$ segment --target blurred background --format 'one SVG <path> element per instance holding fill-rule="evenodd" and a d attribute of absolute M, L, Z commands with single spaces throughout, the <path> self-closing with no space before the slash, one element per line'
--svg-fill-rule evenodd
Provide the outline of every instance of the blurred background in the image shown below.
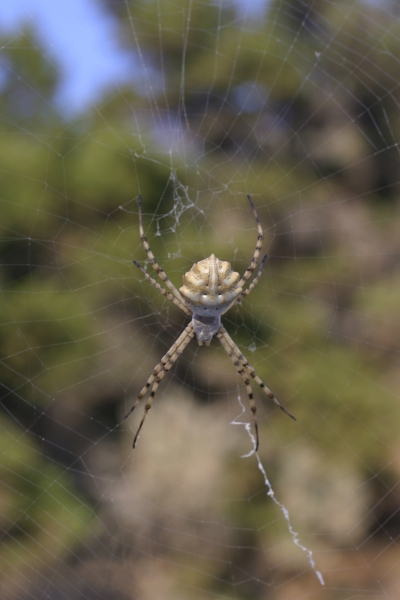
<path fill-rule="evenodd" d="M 400 201 L 399 104 L 400 6 L 397 0 L 227 2 L 188 0 L 78 0 L 70 1 L 20 0 L 0 5 L 0 175 L 1 179 L 0 442 L 0 591 L 3 600 L 121 600 L 190 599 L 281 600 L 394 599 L 400 596 L 400 405 L 399 401 L 400 299 Z M 253 256 L 257 232 L 246 194 L 253 196 L 265 234 L 264 249 L 269 254 L 263 275 L 253 293 L 224 317 L 224 325 L 258 374 L 298 419 L 293 423 L 254 386 L 260 429 L 260 464 L 251 452 L 252 443 L 245 426 L 251 419 L 244 384 L 216 339 L 208 349 L 192 342 L 161 384 L 134 452 L 131 444 L 144 406 L 122 421 L 148 377 L 188 322 L 186 316 L 150 285 L 132 263 L 134 258 L 153 274 L 139 238 L 137 196 L 143 195 L 143 224 L 156 257 L 177 288 L 193 263 L 214 253 L 242 274 Z M 278 500 L 285 506 L 303 549 L 297 546 L 280 506 L 273 502 L 259 466 L 263 467 Z"/>

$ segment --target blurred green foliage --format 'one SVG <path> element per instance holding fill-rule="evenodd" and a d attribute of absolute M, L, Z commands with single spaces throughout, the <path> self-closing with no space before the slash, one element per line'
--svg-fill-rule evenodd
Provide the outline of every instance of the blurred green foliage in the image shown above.
<path fill-rule="evenodd" d="M 18 579 L 18 573 L 22 568 L 41 569 L 48 560 L 63 554 L 70 545 L 75 542 L 83 527 L 92 517 L 90 509 L 77 494 L 71 476 L 61 471 L 60 467 L 46 460 L 37 444 L 27 435 L 23 436 L 9 419 L 6 430 L 2 418 L 0 481 L 0 501 L 1 527 L 3 534 L 1 561 L 2 571 Z"/>

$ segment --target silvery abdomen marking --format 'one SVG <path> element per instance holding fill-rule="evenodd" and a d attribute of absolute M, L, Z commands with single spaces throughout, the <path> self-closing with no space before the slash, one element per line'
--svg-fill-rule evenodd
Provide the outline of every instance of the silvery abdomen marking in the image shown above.
<path fill-rule="evenodd" d="M 232 302 L 236 299 L 243 289 L 237 286 L 240 277 L 239 273 L 233 271 L 229 262 L 220 260 L 213 253 L 209 258 L 196 262 L 188 272 L 183 275 L 183 285 L 179 290 L 186 304 L 193 313 L 192 322 L 199 344 L 209 345 L 212 338 L 217 332 L 221 324 L 220 317 L 229 307 Z"/>

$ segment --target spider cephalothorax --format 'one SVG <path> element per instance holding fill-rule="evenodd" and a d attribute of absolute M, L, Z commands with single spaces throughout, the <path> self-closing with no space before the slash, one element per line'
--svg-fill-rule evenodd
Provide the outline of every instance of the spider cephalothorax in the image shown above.
<path fill-rule="evenodd" d="M 156 366 L 134 404 L 125 417 L 127 418 L 150 389 L 150 392 L 142 418 L 132 443 L 134 448 L 147 414 L 152 404 L 156 391 L 161 380 L 182 353 L 190 341 L 196 336 L 199 344 L 208 346 L 215 335 L 231 359 L 245 384 L 253 417 L 256 436 L 255 451 L 258 447 L 258 429 L 256 415 L 256 407 L 250 382 L 249 375 L 263 390 L 286 414 L 295 419 L 284 407 L 256 374 L 227 332 L 221 323 L 221 316 L 235 304 L 248 295 L 259 281 L 266 256 L 261 261 L 257 274 L 247 288 L 243 290 L 244 285 L 252 275 L 258 263 L 264 237 L 261 225 L 252 199 L 248 197 L 257 224 L 258 236 L 252 261 L 242 276 L 233 270 L 229 262 L 220 260 L 213 254 L 208 258 L 195 263 L 189 271 L 183 275 L 183 285 L 178 291 L 158 264 L 150 248 L 143 229 L 142 218 L 142 201 L 139 195 L 139 228 L 141 241 L 155 271 L 171 292 L 165 289 L 142 268 L 137 262 L 133 261 L 152 285 L 186 314 L 191 317 L 191 321 L 170 349 Z"/>

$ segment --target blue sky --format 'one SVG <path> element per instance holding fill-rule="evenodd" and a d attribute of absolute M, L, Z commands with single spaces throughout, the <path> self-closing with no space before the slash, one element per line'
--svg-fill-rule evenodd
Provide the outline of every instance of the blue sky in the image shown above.
<path fill-rule="evenodd" d="M 110 15 L 101 10 L 101 4 L 93 0 L 7 0 L 0 3 L 0 34 L 17 35 L 25 25 L 35 32 L 38 45 L 51 61 L 56 64 L 60 72 L 60 87 L 54 100 L 61 110 L 68 115 L 72 116 L 84 110 L 99 98 L 106 89 L 133 79 L 135 64 L 133 55 L 125 52 L 118 42 L 117 25 Z"/>

